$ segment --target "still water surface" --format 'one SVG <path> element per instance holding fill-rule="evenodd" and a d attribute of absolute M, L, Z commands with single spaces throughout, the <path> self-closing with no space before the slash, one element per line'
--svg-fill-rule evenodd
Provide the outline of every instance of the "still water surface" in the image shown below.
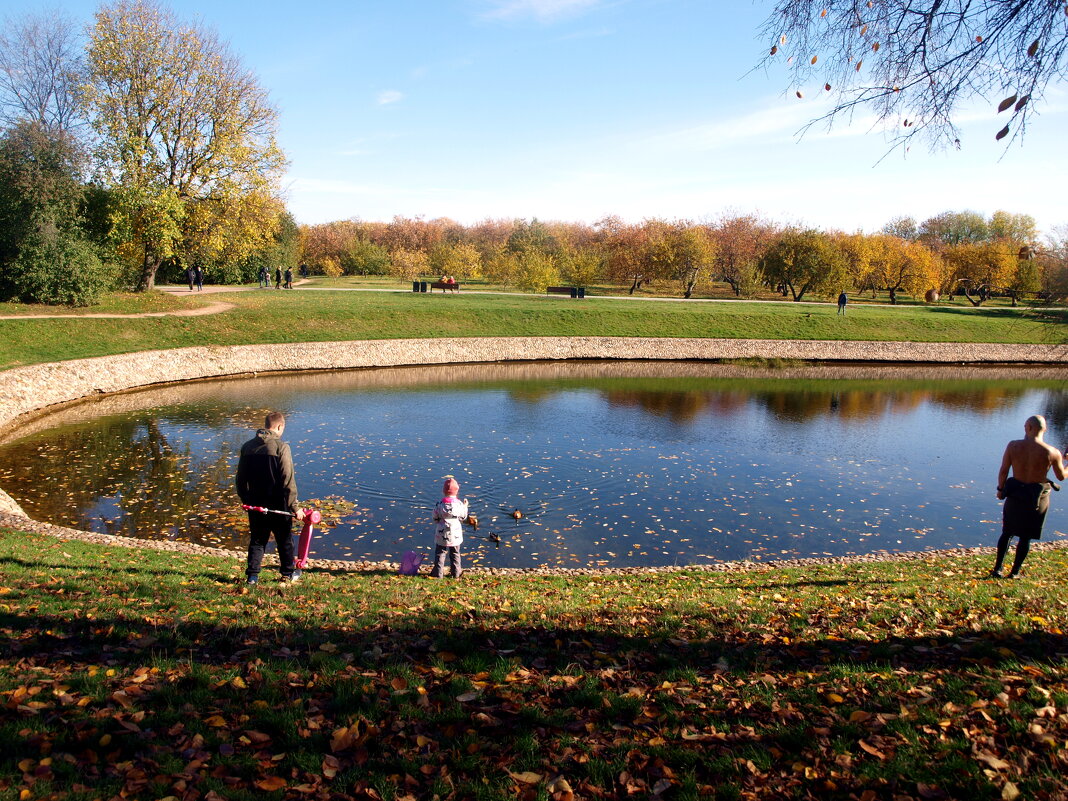
<path fill-rule="evenodd" d="M 501 546 L 469 535 L 464 548 L 467 564 L 499 567 L 696 564 L 746 558 L 764 560 L 993 544 L 999 531 L 1000 509 L 993 492 L 1004 443 L 1021 435 L 1024 418 L 1038 412 L 1052 421 L 1049 441 L 1061 448 L 1068 440 L 1068 370 L 823 366 L 770 370 L 698 363 L 563 363 L 453 366 L 282 376 L 190 384 L 121 395 L 77 406 L 36 421 L 0 447 L 0 484 L 36 519 L 137 537 L 181 539 L 242 550 L 246 536 L 232 481 L 238 450 L 269 409 L 286 413 L 302 499 L 327 501 L 341 521 L 314 542 L 313 557 L 397 560 L 405 549 L 432 550 L 430 515 L 445 474 L 454 474 L 483 524 L 476 535 L 498 534 Z M 1068 499 L 1055 496 L 1045 538 L 1065 537 Z"/>

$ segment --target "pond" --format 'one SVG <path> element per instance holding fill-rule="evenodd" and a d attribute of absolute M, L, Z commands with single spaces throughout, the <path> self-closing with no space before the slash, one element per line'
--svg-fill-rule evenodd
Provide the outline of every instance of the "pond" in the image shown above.
<path fill-rule="evenodd" d="M 493 567 L 653 566 L 938 549 L 994 544 L 1001 524 L 994 488 L 1002 451 L 1030 414 L 1042 413 L 1052 422 L 1048 440 L 1060 448 L 1068 439 L 1068 370 L 1053 368 L 810 366 L 777 369 L 691 362 L 568 363 L 468 365 L 283 375 L 167 386 L 85 402 L 33 421 L 0 446 L 0 484 L 33 518 L 90 530 L 151 539 L 175 539 L 242 550 L 246 534 L 232 480 L 239 448 L 271 409 L 284 412 L 302 500 L 316 499 L 334 523 L 314 541 L 313 558 L 395 560 L 407 549 L 432 550 L 430 514 L 445 475 L 455 475 L 482 524 L 465 542 L 466 565 Z M 1045 538 L 1065 537 L 1068 492 L 1064 502 L 1055 495 Z"/>

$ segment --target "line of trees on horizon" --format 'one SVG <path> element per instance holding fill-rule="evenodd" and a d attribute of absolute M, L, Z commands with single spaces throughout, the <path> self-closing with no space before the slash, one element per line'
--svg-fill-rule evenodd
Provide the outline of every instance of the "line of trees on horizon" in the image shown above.
<path fill-rule="evenodd" d="M 302 258 L 314 272 L 327 276 L 376 275 L 408 279 L 447 274 L 461 280 L 483 280 L 538 292 L 557 284 L 584 286 L 600 283 L 627 285 L 631 294 L 643 288 L 674 286 L 685 299 L 710 282 L 726 282 L 737 297 L 749 297 L 771 290 L 800 302 L 805 296 L 837 294 L 842 291 L 886 293 L 894 304 L 899 294 L 914 296 L 961 294 L 977 307 L 995 295 L 1010 297 L 1014 305 L 1022 298 L 1058 299 L 1068 295 L 1068 226 L 1042 238 L 1031 215 L 998 211 L 987 218 L 975 211 L 945 212 L 919 222 L 908 216 L 890 220 L 879 233 L 825 231 L 780 225 L 754 214 L 725 215 L 710 221 L 649 219 L 632 224 L 610 215 L 593 224 L 499 219 L 464 225 L 453 220 L 398 217 L 389 222 L 346 220 L 300 227 Z"/>
<path fill-rule="evenodd" d="M 0 33 L 0 300 L 88 305 L 111 289 L 152 289 L 158 278 L 180 281 L 188 268 L 199 267 L 209 283 L 252 283 L 260 269 L 306 263 L 323 275 L 388 275 L 407 279 L 443 274 L 539 291 L 550 285 L 624 284 L 631 291 L 669 287 L 688 299 L 714 282 L 726 282 L 738 298 L 773 291 L 795 300 L 845 291 L 916 295 L 961 293 L 977 306 L 993 296 L 1061 298 L 1068 294 L 1068 225 L 1041 237 L 1031 216 L 998 211 L 988 218 L 971 211 L 947 212 L 920 222 L 907 217 L 892 220 L 876 235 L 785 226 L 755 214 L 734 214 L 707 221 L 650 219 L 635 224 L 610 215 L 593 224 L 492 219 L 468 226 L 451 220 L 398 217 L 386 223 L 351 220 L 300 226 L 286 208 L 280 184 L 287 162 L 277 142 L 278 114 L 259 82 L 211 28 L 183 20 L 153 0 L 113 0 L 100 6 L 85 34 L 59 10 L 5 21 Z"/>

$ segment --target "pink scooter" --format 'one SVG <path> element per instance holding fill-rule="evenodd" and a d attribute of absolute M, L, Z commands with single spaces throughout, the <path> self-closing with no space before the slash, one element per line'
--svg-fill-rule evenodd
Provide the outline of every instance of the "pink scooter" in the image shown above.
<path fill-rule="evenodd" d="M 299 538 L 296 552 L 295 565 L 297 569 L 303 570 L 307 564 L 313 532 L 313 527 L 321 521 L 322 517 L 320 511 L 312 509 L 303 509 L 304 515 L 303 526 Z M 263 507 L 242 504 L 242 508 L 247 511 L 276 514 L 291 517 L 296 517 L 292 512 L 268 509 Z"/>

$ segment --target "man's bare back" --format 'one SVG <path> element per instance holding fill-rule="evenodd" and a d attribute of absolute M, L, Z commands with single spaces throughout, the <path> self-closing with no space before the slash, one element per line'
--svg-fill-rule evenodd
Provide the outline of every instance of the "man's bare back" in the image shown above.
<path fill-rule="evenodd" d="M 1028 419 L 1025 425 L 1026 438 L 1009 442 L 1005 451 L 998 477 L 998 498 L 1004 498 L 1003 488 L 1011 470 L 1012 476 L 1022 483 L 1041 483 L 1046 481 L 1048 472 L 1051 468 L 1058 480 L 1065 480 L 1065 469 L 1062 453 L 1042 440 L 1045 429 L 1045 420 L 1037 415 Z"/>

